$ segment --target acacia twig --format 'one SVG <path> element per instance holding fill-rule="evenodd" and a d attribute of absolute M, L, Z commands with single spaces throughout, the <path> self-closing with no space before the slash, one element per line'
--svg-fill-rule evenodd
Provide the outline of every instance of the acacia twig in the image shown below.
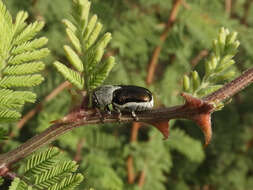
<path fill-rule="evenodd" d="M 140 122 L 152 123 L 153 122 L 164 121 L 172 119 L 189 119 L 201 124 L 209 124 L 210 120 L 210 116 L 213 111 L 215 111 L 215 107 L 211 104 L 220 102 L 231 97 L 253 82 L 253 68 L 251 68 L 235 79 L 218 90 L 208 95 L 202 99 L 194 98 L 186 94 L 182 94 L 186 100 L 186 104 L 165 108 L 160 108 L 152 110 L 140 112 L 137 113 Z M 41 147 L 52 142 L 54 140 L 59 136 L 75 128 L 82 126 L 101 123 L 100 114 L 94 109 L 90 109 L 88 110 L 79 110 L 66 116 L 41 133 L 33 137 L 26 142 L 15 149 L 0 156 L 0 175 L 6 175 L 3 171 L 7 171 L 11 164 L 29 155 Z M 111 114 L 105 114 L 103 122 L 108 123 L 118 122 L 118 113 L 114 112 Z M 134 120 L 130 113 L 122 113 L 121 122 L 129 122 Z M 209 143 L 211 135 L 210 129 L 203 128 L 204 126 L 200 126 L 206 137 L 206 143 Z"/>

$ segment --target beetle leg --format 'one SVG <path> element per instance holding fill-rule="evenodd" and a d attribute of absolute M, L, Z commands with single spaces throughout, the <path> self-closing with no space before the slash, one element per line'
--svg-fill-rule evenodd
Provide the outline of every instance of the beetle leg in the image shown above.
<path fill-rule="evenodd" d="M 114 105 L 114 109 L 118 114 L 117 118 L 118 116 L 118 120 L 120 123 L 122 114 L 120 109 L 115 106 Z"/>
<path fill-rule="evenodd" d="M 100 110 L 101 109 L 96 108 L 95 109 L 99 116 L 101 122 L 104 123 L 104 117 Z"/>
<path fill-rule="evenodd" d="M 109 105 L 106 105 L 104 109 L 105 112 L 110 115 L 111 113 L 111 109 L 110 111 Z"/>
<path fill-rule="evenodd" d="M 139 119 L 136 114 L 134 110 L 131 112 L 131 114 L 135 121 L 138 121 Z"/>

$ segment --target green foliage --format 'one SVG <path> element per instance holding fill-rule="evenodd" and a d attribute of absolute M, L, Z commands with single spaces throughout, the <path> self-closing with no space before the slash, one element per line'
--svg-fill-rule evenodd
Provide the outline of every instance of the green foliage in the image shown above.
<path fill-rule="evenodd" d="M 0 185 L 2 185 L 4 181 L 4 180 L 1 176 L 0 178 Z"/>
<path fill-rule="evenodd" d="M 178 129 L 171 130 L 170 138 L 166 144 L 170 149 L 175 150 L 179 152 L 189 159 L 190 161 L 199 163 L 203 161 L 205 157 L 202 144 L 198 141 L 185 134 L 185 132 L 177 128 Z M 191 149 L 187 148 L 190 147 L 191 147 Z"/>
<path fill-rule="evenodd" d="M 8 138 L 7 134 L 7 130 L 4 128 L 0 127 L 0 142 L 7 139 Z"/>
<path fill-rule="evenodd" d="M 44 79 L 39 72 L 43 70 L 45 66 L 44 63 L 39 60 L 45 57 L 49 54 L 49 50 L 46 48 L 41 48 L 47 44 L 47 40 L 45 37 L 35 38 L 36 34 L 44 27 L 44 22 L 36 21 L 30 24 L 25 23 L 29 15 L 23 11 L 18 12 L 14 24 L 10 14 L 2 2 L 0 0 L 0 31 L 2 34 L 0 37 L 0 98 L 0 122 L 6 122 L 16 120 L 21 116 L 20 111 L 26 102 L 35 102 L 36 98 L 36 94 L 29 91 L 19 90 L 15 87 L 30 87 L 39 85 Z"/>
<path fill-rule="evenodd" d="M 161 133 L 149 126 L 143 126 L 139 129 L 137 141 L 131 143 L 131 124 L 105 124 L 97 126 L 87 126 L 76 129 L 61 137 L 54 144 L 66 152 L 69 159 L 76 157 L 78 148 L 81 144 L 79 172 L 85 174 L 86 180 L 75 189 L 86 190 L 92 187 L 96 190 L 113 189 L 139 190 L 140 172 L 145 171 L 144 184 L 142 188 L 146 190 L 161 189 L 176 189 L 180 190 L 199 189 L 216 189 L 229 190 L 252 189 L 253 183 L 252 173 L 253 169 L 252 129 L 253 123 L 252 101 L 253 91 L 251 86 L 236 97 L 233 101 L 220 112 L 216 112 L 212 117 L 213 139 L 210 145 L 206 148 L 201 147 L 202 135 L 200 131 L 192 121 L 170 121 L 171 130 L 168 140 L 162 140 Z M 160 44 L 159 39 L 165 28 L 165 24 L 170 16 L 174 1 L 168 0 L 144 0 L 138 1 L 92 0 L 92 6 L 84 4 L 88 11 L 83 12 L 75 6 L 74 17 L 70 17 L 71 1 L 67 0 L 50 0 L 36 1 L 32 4 L 28 1 L 13 0 L 4 1 L 10 11 L 14 16 L 21 8 L 30 12 L 29 20 L 43 20 L 46 24 L 41 34 L 50 39 L 48 44 L 53 53 L 48 62 L 49 64 L 45 72 L 47 80 L 37 88 L 31 88 L 41 101 L 61 83 L 64 78 L 49 65 L 56 59 L 79 74 L 79 83 L 82 90 L 87 85 L 84 72 L 86 68 L 86 63 L 88 52 L 82 48 L 91 43 L 97 35 L 94 35 L 88 43 L 82 44 L 79 30 L 84 27 L 78 15 L 82 14 L 82 18 L 88 18 L 89 28 L 86 33 L 87 37 L 96 29 L 101 34 L 108 31 L 112 34 L 112 39 L 107 47 L 108 55 L 114 55 L 117 63 L 105 82 L 109 84 L 130 84 L 142 86 L 146 86 L 146 81 L 148 66 L 155 47 Z M 153 83 L 148 87 L 154 94 L 156 107 L 163 105 L 169 107 L 183 102 L 178 95 L 182 90 L 182 76 L 191 71 L 193 64 L 195 70 L 185 83 L 189 85 L 191 89 L 201 87 L 205 74 L 205 62 L 212 62 L 212 56 L 215 55 L 212 40 L 219 39 L 216 32 L 222 27 L 227 28 L 231 31 L 237 31 L 240 44 L 237 55 L 229 59 L 237 62 L 223 71 L 233 70 L 237 73 L 253 66 L 253 19 L 252 4 L 245 6 L 247 0 L 233 1 L 231 10 L 225 10 L 225 1 L 215 0 L 194 0 L 180 5 L 176 17 L 176 21 L 170 29 L 161 50 Z M 5 134 L 16 133 L 15 137 L 7 143 L 3 142 L 0 149 L 5 152 L 14 148 L 32 136 L 42 131 L 50 125 L 50 121 L 63 117 L 75 106 L 67 90 L 63 90 L 56 98 L 44 103 L 43 107 L 20 131 L 14 123 L 7 128 L 5 123 L 2 127 L 9 130 Z M 134 156 L 133 166 L 135 177 L 134 184 L 128 184 L 127 159 L 129 155 Z M 35 42 L 12 50 L 13 55 L 35 46 Z M 212 80 L 208 88 L 219 88 L 224 83 L 223 79 L 219 82 Z M 20 65 L 10 65 L 3 72 L 11 73 L 15 76 L 19 73 L 13 72 L 12 67 L 19 70 Z M 203 50 L 210 52 L 208 58 L 204 57 L 195 62 Z M 107 60 L 105 55 L 102 59 L 94 68 L 98 69 L 103 68 L 103 63 Z M 12 106 L 18 104 L 18 109 L 23 108 L 21 103 L 12 99 L 13 103 L 5 105 Z M 6 26 L 7 33 L 2 32 L 0 38 L 5 40 L 10 28 Z M 24 113 L 29 112 L 32 108 L 29 104 L 24 107 Z M 24 172 L 22 168 L 17 171 L 21 179 Z M 221 64 L 226 51 L 220 57 L 217 65 Z M 94 47 L 96 43 L 103 35 L 99 36 L 90 48 Z M 17 31 L 28 26 L 20 24 Z M 25 18 L 21 15 L 18 22 L 22 23 Z M 6 189 L 8 184 L 4 183 L 0 189 Z M 101 54 L 94 52 L 90 51 L 88 55 Z M 25 69 L 24 73 L 30 75 L 30 70 Z M 63 26 L 60 21 L 65 17 Z M 12 88 L 7 90 L 18 91 Z M 95 59 L 90 59 L 90 64 Z M 22 163 L 23 169 L 26 164 Z M 249 8 L 247 13 L 245 7 Z M 35 59 L 32 63 L 39 61 Z M 85 82 L 81 83 L 80 78 Z M 65 32 L 64 24 L 67 28 Z"/>
<path fill-rule="evenodd" d="M 32 187 L 28 185 L 23 181 L 19 178 L 16 177 L 9 188 L 9 190 L 32 190 Z"/>
<path fill-rule="evenodd" d="M 66 27 L 66 33 L 69 39 L 72 44 L 73 48 L 69 46 L 65 45 L 64 49 L 67 58 L 73 69 L 66 66 L 62 63 L 58 61 L 54 62 L 54 65 L 61 74 L 79 90 L 86 90 L 89 92 L 93 89 L 102 84 L 108 75 L 114 65 L 115 61 L 113 57 L 109 56 L 105 61 L 101 61 L 104 54 L 105 49 L 111 39 L 111 34 L 109 33 L 104 34 L 102 37 L 99 37 L 102 29 L 102 24 L 97 20 L 97 16 L 94 15 L 89 19 L 90 2 L 87 0 L 80 0 L 76 1 L 73 1 L 73 8 L 72 12 L 73 16 L 73 22 L 65 18 L 63 21 Z"/>
<path fill-rule="evenodd" d="M 45 151 L 33 154 L 31 157 L 27 159 L 26 164 L 24 177 L 24 181 L 17 178 L 13 181 L 9 189 L 10 190 L 20 190 L 28 188 L 33 189 L 40 189 L 61 190 L 69 190 L 73 189 L 82 182 L 83 178 L 81 174 L 76 172 L 78 165 L 73 161 L 66 161 L 60 160 L 59 155 L 60 151 L 56 148 L 50 148 Z M 32 187 L 27 185 L 27 183 L 32 184 Z"/>
<path fill-rule="evenodd" d="M 218 37 L 213 42 L 213 47 L 211 55 L 209 59 L 205 63 L 205 73 L 201 80 L 198 71 L 192 71 L 190 78 L 186 74 L 183 79 L 183 87 L 184 91 L 191 93 L 197 97 L 202 97 L 215 91 L 219 89 L 225 81 L 232 80 L 235 75 L 235 70 L 233 66 L 235 62 L 233 59 L 239 45 L 239 41 L 237 39 L 237 32 L 231 32 L 227 29 L 221 28 Z M 216 107 L 221 106 L 223 105 L 216 105 Z"/>

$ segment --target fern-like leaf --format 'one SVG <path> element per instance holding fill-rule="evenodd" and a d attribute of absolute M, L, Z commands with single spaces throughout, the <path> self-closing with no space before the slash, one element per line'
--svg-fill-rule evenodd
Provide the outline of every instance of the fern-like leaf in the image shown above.
<path fill-rule="evenodd" d="M 28 13 L 24 11 L 21 11 L 17 13 L 14 25 L 14 37 L 18 35 L 27 25 L 25 21 L 28 17 Z"/>
<path fill-rule="evenodd" d="M 75 172 L 78 166 L 77 166 L 76 162 L 72 161 L 63 161 L 65 162 L 60 162 L 56 165 L 50 169 L 43 172 L 39 172 L 33 176 L 35 179 L 34 181 L 37 188 L 42 189 L 48 188 L 54 184 L 60 183 L 64 177 L 66 177 L 70 175 L 70 173 Z"/>
<path fill-rule="evenodd" d="M 46 45 L 48 41 L 48 39 L 44 37 L 40 37 L 42 38 L 31 40 L 33 41 L 27 41 L 23 43 L 18 46 L 16 46 L 12 49 L 11 53 L 14 55 L 20 54 L 26 52 L 32 51 L 32 50 L 40 48 Z"/>
<path fill-rule="evenodd" d="M 49 50 L 46 48 L 42 48 L 44 49 L 36 50 L 32 51 L 19 54 L 11 58 L 10 57 L 9 64 L 14 65 L 20 64 L 25 62 L 29 62 L 31 61 L 40 59 L 45 57 L 49 54 Z"/>
<path fill-rule="evenodd" d="M 39 61 L 38 62 L 34 62 L 26 63 L 18 65 L 8 66 L 3 70 L 3 74 L 8 75 L 20 75 L 36 73 L 40 71 L 44 70 L 45 66 L 45 64 L 43 62 Z"/>
<path fill-rule="evenodd" d="M 63 64 L 57 61 L 55 63 L 54 61 L 54 65 L 58 70 L 59 71 L 60 71 L 64 77 L 68 80 L 75 86 L 79 89 L 81 90 L 82 89 L 84 85 L 84 81 L 80 74 L 73 70 L 69 68 Z"/>
<path fill-rule="evenodd" d="M 64 77 L 66 79 L 79 89 L 88 91 L 88 93 L 93 89 L 98 86 L 102 84 L 105 79 L 108 75 L 114 64 L 114 59 L 110 58 L 103 63 L 100 63 L 103 57 L 106 47 L 111 39 L 111 34 L 107 33 L 100 37 L 100 35 L 102 28 L 102 24 L 96 20 L 98 20 L 98 16 L 94 15 L 89 19 L 90 2 L 87 0 L 82 0 L 78 1 L 73 1 L 73 13 L 74 23 L 64 18 L 63 22 L 66 27 L 66 33 L 73 47 L 68 46 L 64 46 L 65 53 L 70 63 L 80 74 L 58 62 L 53 63 L 57 69 Z"/>
<path fill-rule="evenodd" d="M 203 148 L 201 143 L 198 141 L 192 138 L 186 134 L 182 130 L 178 129 L 175 129 L 171 131 L 170 138 L 166 144 L 171 148 L 176 150 L 187 157 L 190 160 L 195 162 L 199 162 L 203 161 L 205 155 L 204 154 Z M 190 149 L 187 147 L 191 147 Z M 179 142 L 181 143 L 178 143 Z"/>
<path fill-rule="evenodd" d="M 83 64 L 79 57 L 72 48 L 66 45 L 65 44 L 64 48 L 66 55 L 69 61 L 74 67 L 77 71 L 82 72 L 83 72 Z"/>
<path fill-rule="evenodd" d="M 32 39 L 43 27 L 44 26 L 44 22 L 40 21 L 35 21 L 34 23 L 30 24 L 18 35 L 16 37 L 13 41 L 14 46 L 15 45 L 19 45 L 27 41 Z"/>
<path fill-rule="evenodd" d="M 83 176 L 80 174 L 73 174 L 70 176 L 66 177 L 62 179 L 61 183 L 57 184 L 56 184 L 53 186 L 48 189 L 50 190 L 71 190 L 75 189 L 75 187 L 79 185 L 83 180 Z"/>
<path fill-rule="evenodd" d="M 47 48 L 43 48 L 47 43 L 48 40 L 44 37 L 35 39 L 36 34 L 41 30 L 44 25 L 44 22 L 37 21 L 33 23 L 27 24 L 26 20 L 29 14 L 23 11 L 18 12 L 14 24 L 10 14 L 1 0 L 0 1 L 0 75 L 0 118 L 1 122 L 16 120 L 20 117 L 20 112 L 23 105 L 27 102 L 35 102 L 36 94 L 26 91 L 13 91 L 12 88 L 21 87 L 31 87 L 40 84 L 44 79 L 40 73 L 45 67 L 44 63 L 39 60 L 49 55 L 49 51 Z"/>
<path fill-rule="evenodd" d="M 14 110 L 0 109 L 0 122 L 5 122 L 14 121 L 18 119 L 19 117 L 20 119 L 21 114 L 17 111 Z"/>
<path fill-rule="evenodd" d="M 233 59 L 239 45 L 239 41 L 236 38 L 238 33 L 234 32 L 231 32 L 227 29 L 221 28 L 218 37 L 213 42 L 213 47 L 211 55 L 209 59 L 205 63 L 205 74 L 201 79 L 197 71 L 193 71 L 190 77 L 184 75 L 183 82 L 183 87 L 184 91 L 191 93 L 197 97 L 202 97 L 214 91 L 219 89 L 225 81 L 230 80 L 234 77 L 235 73 L 233 66 L 235 62 Z M 220 104 L 216 106 L 220 108 Z"/>
<path fill-rule="evenodd" d="M 44 79 L 41 75 L 37 74 L 33 74 L 35 75 L 31 75 L 15 76 L 7 76 L 1 79 L 0 82 L 0 87 L 4 88 L 17 87 L 30 87 L 35 86 L 41 83 Z"/>
<path fill-rule="evenodd" d="M 27 185 L 26 183 L 18 178 L 15 178 L 13 182 L 12 180 L 11 187 L 10 185 L 9 190 L 32 190 L 32 187 Z"/>
<path fill-rule="evenodd" d="M 1 96 L 0 103 L 0 108 L 3 109 L 18 109 L 22 107 L 25 102 L 29 102 L 33 103 L 36 99 L 36 94 L 33 93 L 28 91 L 14 91 L 6 89 L 0 89 L 0 98 Z"/>
<path fill-rule="evenodd" d="M 114 57 L 109 57 L 105 62 L 98 66 L 97 71 L 91 76 L 93 76 L 90 81 L 90 89 L 94 89 L 98 86 L 103 83 L 106 78 L 111 70 L 115 64 L 115 60 Z"/>
<path fill-rule="evenodd" d="M 67 28 L 66 31 L 68 37 L 71 42 L 78 53 L 80 54 L 82 49 L 81 46 L 81 44 L 78 38 L 73 31 Z"/>
<path fill-rule="evenodd" d="M 32 174 L 38 173 L 38 169 L 41 172 L 43 172 L 54 166 L 57 161 L 55 158 L 60 153 L 58 148 L 52 147 L 54 148 L 50 148 L 44 152 L 42 152 L 32 155 L 32 157 L 28 159 L 27 160 L 25 171 L 26 173 L 27 174 L 33 173 Z"/>

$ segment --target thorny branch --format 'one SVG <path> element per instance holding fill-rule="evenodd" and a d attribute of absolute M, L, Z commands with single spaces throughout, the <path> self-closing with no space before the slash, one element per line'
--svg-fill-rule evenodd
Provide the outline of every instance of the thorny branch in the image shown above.
<path fill-rule="evenodd" d="M 137 114 L 140 122 L 150 123 L 151 124 L 162 122 L 167 122 L 171 119 L 189 119 L 195 121 L 201 128 L 205 136 L 205 142 L 206 146 L 210 142 L 212 134 L 211 127 L 211 113 L 216 110 L 212 103 L 217 103 L 231 97 L 253 82 L 253 67 L 245 72 L 240 76 L 213 93 L 201 99 L 195 98 L 190 95 L 182 93 L 182 96 L 186 99 L 186 104 L 165 108 L 159 108 L 148 111 L 138 112 Z M 73 112 L 66 116 L 61 120 L 57 122 L 43 132 L 35 136 L 17 148 L 0 156 L 0 176 L 5 176 L 8 172 L 9 168 L 12 164 L 29 155 L 41 147 L 52 142 L 54 140 L 59 136 L 75 128 L 82 126 L 101 123 L 99 115 L 94 109 L 88 109 L 86 110 L 81 110 Z M 105 114 L 104 123 L 109 123 L 118 122 L 118 114 L 115 111 L 111 114 Z M 122 113 L 121 122 L 129 122 L 134 120 L 130 113 Z M 166 138 L 168 134 L 168 129 L 162 128 L 158 128 Z"/>

